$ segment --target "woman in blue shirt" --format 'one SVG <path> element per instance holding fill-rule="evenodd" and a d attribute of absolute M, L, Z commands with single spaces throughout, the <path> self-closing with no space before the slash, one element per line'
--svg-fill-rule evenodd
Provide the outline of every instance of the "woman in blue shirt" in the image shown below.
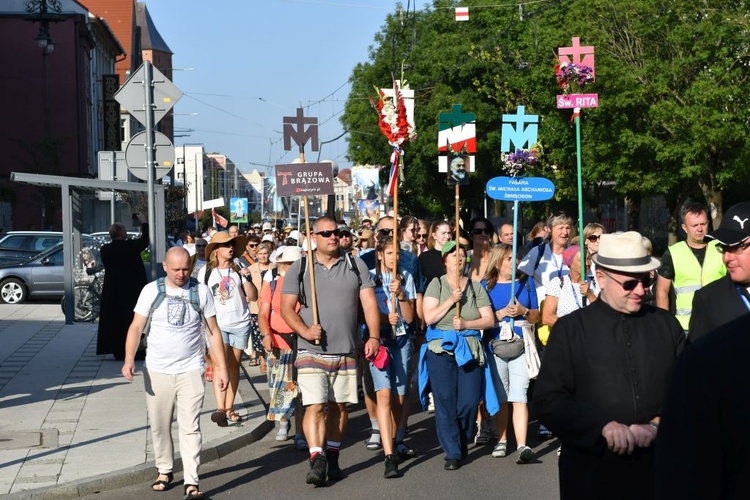
<path fill-rule="evenodd" d="M 500 244 L 494 247 L 491 252 L 483 284 L 487 290 L 494 309 L 497 326 L 485 331 L 484 339 L 488 344 L 488 351 L 494 363 L 490 363 L 490 367 L 501 408 L 496 418 L 499 440 L 492 453 L 494 457 L 506 457 L 507 449 L 508 403 L 513 403 L 513 426 L 518 447 L 517 463 L 527 463 L 533 456 L 533 450 L 526 445 L 528 420 L 527 392 L 529 385 L 529 377 L 523 345 L 523 336 L 534 335 L 533 324 L 541 318 L 533 279 L 517 270 L 513 278 L 512 259 L 512 245 Z M 493 344 L 502 342 L 513 337 L 518 337 L 515 341 L 520 351 L 510 357 L 500 356 L 495 352 Z M 511 298 L 511 289 L 514 283 L 515 299 Z"/>
<path fill-rule="evenodd" d="M 384 477 L 388 478 L 400 477 L 397 466 L 400 459 L 397 453 L 406 447 L 402 440 L 404 436 L 395 433 L 392 422 L 400 423 L 409 379 L 409 371 L 412 348 L 409 325 L 413 323 L 415 316 L 416 289 L 412 275 L 404 270 L 394 274 L 394 243 L 391 237 L 379 239 L 375 249 L 376 261 L 375 269 L 370 270 L 375 284 L 375 292 L 380 314 L 380 331 L 381 349 L 387 348 L 390 359 L 386 367 L 378 368 L 371 362 L 369 366 L 376 395 L 378 425 L 383 438 L 383 448 L 386 456 Z M 396 450 L 392 440 L 396 434 Z M 395 294 L 396 301 L 394 309 L 392 299 Z"/>

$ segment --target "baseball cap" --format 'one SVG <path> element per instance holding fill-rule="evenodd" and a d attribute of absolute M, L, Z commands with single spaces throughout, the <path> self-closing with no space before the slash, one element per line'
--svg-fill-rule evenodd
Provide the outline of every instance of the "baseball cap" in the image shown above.
<path fill-rule="evenodd" d="M 270 222 L 266 222 L 262 225 L 262 229 L 263 231 L 272 230 L 273 228 Z"/>
<path fill-rule="evenodd" d="M 441 248 L 441 257 L 444 257 L 455 249 L 456 245 L 456 241 L 452 240 L 444 244 Z M 461 246 L 464 250 L 465 252 L 466 248 L 463 244 L 462 244 Z"/>
<path fill-rule="evenodd" d="M 750 237 L 750 202 L 741 202 L 731 207 L 725 212 L 718 229 L 705 237 L 714 239 L 723 245 L 728 246 L 734 246 L 738 245 L 747 238 Z"/>

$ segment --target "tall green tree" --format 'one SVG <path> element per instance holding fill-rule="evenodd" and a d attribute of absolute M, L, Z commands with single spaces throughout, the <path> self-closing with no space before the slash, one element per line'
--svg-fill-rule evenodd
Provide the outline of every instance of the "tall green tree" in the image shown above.
<path fill-rule="evenodd" d="M 747 0 L 721 4 L 706 0 L 623 0 L 554 1 L 517 6 L 489 5 L 482 1 L 462 1 L 460 5 L 470 7 L 471 21 L 457 24 L 450 9 L 458 2 L 434 0 L 429 8 L 406 15 L 402 9 L 388 16 L 370 51 L 370 60 L 353 69 L 351 93 L 341 120 L 350 132 L 349 157 L 357 163 L 386 164 L 390 152 L 377 127 L 377 118 L 366 97 L 376 95 L 373 86 L 388 86 L 393 76 L 400 76 L 401 65 L 416 94 L 416 123 L 419 139 L 407 147 L 407 181 L 402 191 L 407 210 L 434 215 L 451 214 L 452 190 L 439 188 L 445 182 L 437 170 L 437 115 L 457 103 L 477 115 L 478 142 L 477 173 L 471 176 L 472 185 L 461 193 L 466 211 L 480 210 L 486 180 L 501 173 L 499 155 L 501 117 L 523 103 L 529 113 L 540 114 L 540 139 L 546 151 L 540 174 L 553 180 L 557 187 L 557 203 L 571 203 L 576 197 L 576 165 L 575 134 L 569 111 L 556 110 L 555 54 L 560 46 L 569 46 L 574 35 L 596 48 L 596 82 L 590 90 L 599 94 L 599 108 L 583 110 L 582 118 L 582 160 L 586 201 L 594 210 L 613 193 L 626 199 L 630 208 L 630 227 L 637 227 L 639 201 L 648 196 L 663 195 L 672 214 L 687 199 L 700 199 L 710 206 L 715 225 L 720 220 L 725 197 L 745 196 L 743 187 L 750 180 L 748 130 L 749 9 Z"/>

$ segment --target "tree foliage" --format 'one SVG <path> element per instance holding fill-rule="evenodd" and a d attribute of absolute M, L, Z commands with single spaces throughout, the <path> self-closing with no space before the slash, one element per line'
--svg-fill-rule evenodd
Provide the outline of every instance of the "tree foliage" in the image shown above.
<path fill-rule="evenodd" d="M 664 195 L 672 212 L 687 199 L 699 199 L 711 206 L 717 222 L 725 200 L 745 196 L 743 187 L 750 179 L 748 165 L 748 67 L 750 56 L 748 1 L 718 3 L 707 0 L 623 0 L 549 1 L 522 6 L 503 4 L 488 6 L 486 1 L 460 1 L 461 6 L 470 6 L 470 22 L 455 22 L 452 9 L 459 2 L 434 0 L 430 8 L 406 13 L 400 5 L 395 14 L 388 15 L 371 48 L 368 62 L 357 65 L 352 72 L 352 89 L 341 120 L 350 133 L 348 158 L 356 163 L 387 165 L 390 149 L 377 127 L 377 117 L 368 100 L 377 87 L 386 87 L 403 72 L 416 94 L 415 118 L 418 140 L 406 146 L 406 181 L 400 190 L 400 202 L 406 211 L 435 216 L 452 213 L 453 193 L 437 170 L 437 113 L 449 111 L 455 102 L 477 115 L 477 172 L 471 176 L 471 185 L 462 190 L 462 203 L 466 211 L 481 211 L 484 185 L 491 178 L 501 174 L 499 156 L 502 113 L 515 113 L 517 105 L 525 105 L 527 113 L 540 115 L 539 137 L 545 152 L 542 169 L 533 174 L 551 178 L 557 186 L 556 202 L 569 205 L 576 197 L 576 165 L 575 132 L 570 110 L 556 110 L 556 85 L 553 68 L 558 47 L 570 46 L 573 36 L 596 48 L 596 81 L 591 91 L 599 94 L 599 108 L 582 111 L 582 157 L 586 202 L 595 209 L 610 190 L 634 202 L 650 195 Z"/>

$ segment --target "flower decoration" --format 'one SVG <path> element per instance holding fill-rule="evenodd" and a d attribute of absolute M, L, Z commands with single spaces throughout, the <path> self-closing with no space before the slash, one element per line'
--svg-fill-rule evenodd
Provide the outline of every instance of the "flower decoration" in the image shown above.
<path fill-rule="evenodd" d="M 529 149 L 517 149 L 512 153 L 501 153 L 502 168 L 510 177 L 523 177 L 526 173 L 527 169 L 535 167 L 539 164 L 539 159 L 542 153 L 540 145 L 536 144 Z"/>
<path fill-rule="evenodd" d="M 576 64 L 568 62 L 558 62 L 555 66 L 555 74 L 559 85 L 565 96 L 578 93 L 588 84 L 594 82 L 593 70 L 590 66 Z"/>
<path fill-rule="evenodd" d="M 406 109 L 403 96 L 401 90 L 406 90 L 410 88 L 407 82 L 400 90 L 397 82 L 394 82 L 394 95 L 396 96 L 395 103 L 393 98 L 387 97 L 381 89 L 375 88 L 379 96 L 378 100 L 371 99 L 371 101 L 378 112 L 378 121 L 381 131 L 386 137 L 391 145 L 395 148 L 400 148 L 402 144 L 408 141 L 412 141 L 416 139 L 416 134 L 414 125 L 408 122 Z"/>

